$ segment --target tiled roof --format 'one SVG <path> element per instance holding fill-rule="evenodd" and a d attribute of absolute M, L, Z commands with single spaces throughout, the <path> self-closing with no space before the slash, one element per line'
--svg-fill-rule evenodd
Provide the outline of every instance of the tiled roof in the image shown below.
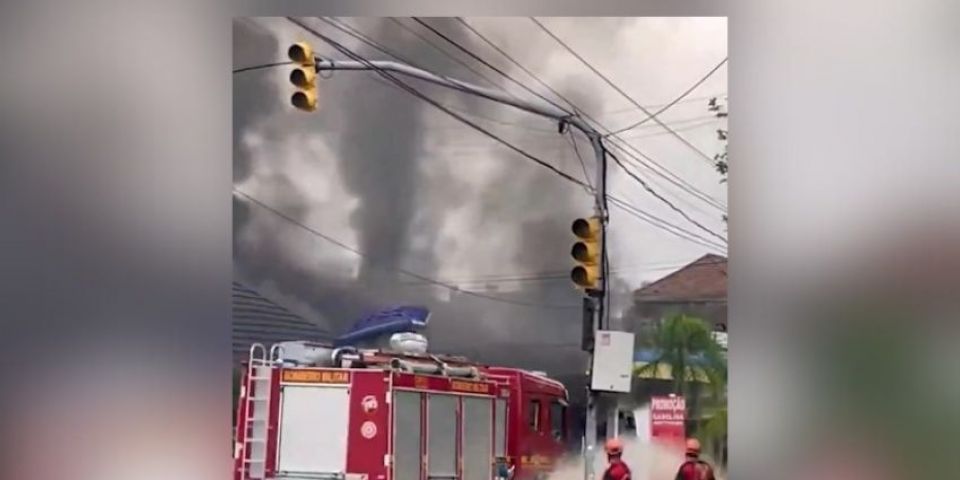
<path fill-rule="evenodd" d="M 725 300 L 727 295 L 727 258 L 712 254 L 708 254 L 662 278 L 635 291 L 633 296 L 637 299 L 647 301 L 690 301 Z"/>
<path fill-rule="evenodd" d="M 261 343 L 268 347 L 273 343 L 291 340 L 303 340 L 319 342 L 330 341 L 331 337 L 329 331 L 289 311 L 285 308 L 264 297 L 255 291 L 237 282 L 233 282 L 232 305 L 233 318 L 232 322 L 233 354 L 235 361 L 244 361 L 247 357 L 249 348 L 252 343 Z"/>

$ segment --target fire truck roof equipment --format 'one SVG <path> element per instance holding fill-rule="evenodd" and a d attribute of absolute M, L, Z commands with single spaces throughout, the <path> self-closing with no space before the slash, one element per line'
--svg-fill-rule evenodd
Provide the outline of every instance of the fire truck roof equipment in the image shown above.
<path fill-rule="evenodd" d="M 337 346 L 352 345 L 362 341 L 371 340 L 389 334 L 421 330 L 427 326 L 430 316 L 430 312 L 427 308 L 419 306 L 399 306 L 370 314 L 361 318 L 344 334 L 337 338 L 335 342 Z"/>

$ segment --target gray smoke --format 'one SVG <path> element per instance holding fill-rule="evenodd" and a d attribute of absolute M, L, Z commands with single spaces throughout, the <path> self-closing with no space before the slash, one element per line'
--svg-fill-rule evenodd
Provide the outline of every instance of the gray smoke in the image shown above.
<path fill-rule="evenodd" d="M 578 350 L 581 315 L 580 309 L 528 308 L 446 291 L 396 272 L 404 268 L 435 279 L 452 258 L 469 259 L 464 271 L 522 275 L 569 268 L 570 220 L 590 212 L 591 199 L 584 191 L 466 127 L 445 119 L 443 113 L 408 94 L 375 79 L 376 73 L 336 72 L 332 80 L 321 80 L 321 111 L 309 116 L 286 107 L 286 96 L 269 72 L 235 75 L 234 108 L 235 183 L 256 179 L 260 199 L 295 219 L 365 252 L 356 271 L 328 268 L 317 258 L 344 254 L 338 247 L 311 236 L 299 228 L 241 199 L 234 199 L 235 276 L 255 288 L 300 300 L 312 310 L 305 315 L 328 323 L 332 331 L 344 328 L 360 314 L 398 303 L 429 305 L 434 314 L 429 334 L 434 350 L 467 354 L 482 361 L 544 370 L 567 381 L 573 395 L 579 394 L 585 356 Z M 478 77 L 387 20 L 355 19 L 353 23 L 373 38 L 415 61 L 455 77 L 483 83 Z M 349 196 L 318 202 L 297 176 L 312 174 L 285 156 L 304 155 L 281 145 L 286 140 L 320 135 L 330 147 L 330 158 L 311 158 L 318 168 L 332 161 L 339 175 L 313 187 L 327 191 L 343 189 Z M 579 306 L 579 296 L 566 278 L 512 283 L 509 290 L 487 291 L 475 282 L 463 287 L 514 301 Z M 275 61 L 284 53 L 279 37 L 250 21 L 236 21 L 234 27 L 237 66 Z M 491 118 L 504 117 L 504 106 L 404 79 L 426 94 L 461 110 Z M 583 77 L 569 77 L 554 85 L 587 111 L 599 107 L 588 93 Z M 429 23 L 472 50 L 492 56 L 452 19 L 430 19 Z M 570 151 L 557 156 L 555 147 L 537 155 L 581 178 L 580 167 Z M 487 123 L 486 127 L 534 152 L 543 144 L 529 135 Z M 451 232 L 446 222 L 467 209 L 472 213 L 470 226 Z M 536 71 L 545 58 L 513 47 L 523 63 Z M 459 172 L 479 162 L 494 168 L 476 180 Z M 326 213 L 349 213 L 345 230 L 326 220 Z M 447 146 L 465 142 L 484 146 L 460 154 L 436 145 Z M 261 146 L 255 151 L 244 143 L 245 134 L 256 131 Z M 523 123 L 545 129 L 556 128 L 550 122 L 523 117 Z M 383 58 L 382 54 L 360 45 L 354 50 L 367 58 Z M 584 143 L 581 149 L 592 177 L 593 155 Z M 325 33 L 345 38 L 320 22 L 313 22 Z M 408 20 L 406 24 L 427 36 L 433 35 Z M 482 65 L 465 59 L 480 71 Z M 305 243 L 309 248 L 290 248 Z"/>

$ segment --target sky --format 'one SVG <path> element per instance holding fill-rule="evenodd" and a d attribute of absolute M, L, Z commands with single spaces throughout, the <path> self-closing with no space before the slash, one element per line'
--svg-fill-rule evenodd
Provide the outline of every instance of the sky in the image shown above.
<path fill-rule="evenodd" d="M 570 222 L 593 211 L 591 194 L 370 72 L 341 71 L 319 80 L 319 109 L 308 114 L 289 107 L 288 66 L 234 74 L 234 188 L 313 230 L 314 234 L 235 193 L 234 202 L 234 276 L 296 312 L 337 329 L 362 312 L 396 303 L 424 303 L 435 309 L 431 341 L 456 350 L 480 341 L 513 341 L 519 347 L 547 342 L 563 352 L 527 352 L 514 360 L 556 370 L 552 357 L 564 356 L 565 372 L 580 360 L 571 344 L 578 342 L 580 295 L 565 276 L 572 266 Z M 635 100 L 653 110 L 679 96 L 727 56 L 727 30 L 725 18 L 541 18 L 543 24 Z M 527 18 L 466 18 L 466 22 L 606 127 L 616 129 L 644 118 L 644 114 Z M 582 167 L 569 137 L 558 135 L 556 123 L 510 107 L 406 78 L 408 84 L 493 133 L 575 177 L 594 176 L 595 162 L 588 143 L 580 136 L 576 145 L 585 162 Z M 614 313 L 629 307 L 631 291 L 706 253 L 726 253 L 672 235 L 611 207 L 608 237 Z M 411 19 L 340 18 L 347 24 L 420 66 L 439 73 L 530 99 L 534 96 L 471 59 Z M 652 122 L 623 134 L 631 145 L 710 197 L 727 204 L 726 184 L 705 158 Z M 288 44 L 307 39 L 322 57 L 345 57 L 285 18 L 237 19 L 234 24 L 234 68 L 283 60 Z M 726 121 L 710 117 L 706 98 L 717 95 L 726 106 L 727 67 L 721 67 L 686 98 L 658 117 L 709 157 L 724 148 L 716 133 Z M 713 240 L 609 162 L 608 191 L 644 211 Z M 726 237 L 720 211 L 641 167 L 634 169 L 651 188 L 709 229 Z M 428 24 L 544 95 L 551 95 L 454 19 L 424 19 Z M 302 20 L 368 59 L 389 59 L 317 18 Z M 401 270 L 500 298 L 541 306 L 522 306 L 453 292 L 404 274 Z M 547 280 L 529 280 L 529 276 L 554 276 Z"/>

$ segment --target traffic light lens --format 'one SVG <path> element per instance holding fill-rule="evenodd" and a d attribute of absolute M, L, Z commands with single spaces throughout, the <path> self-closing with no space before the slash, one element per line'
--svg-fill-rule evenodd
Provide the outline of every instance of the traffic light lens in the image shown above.
<path fill-rule="evenodd" d="M 584 219 L 578 219 L 573 222 L 572 229 L 573 233 L 579 237 L 583 238 L 590 235 L 590 227 L 589 222 Z"/>
<path fill-rule="evenodd" d="M 571 254 L 573 258 L 579 261 L 589 261 L 589 252 L 587 246 L 580 241 L 573 246 L 571 250 Z"/>
<path fill-rule="evenodd" d="M 290 74 L 289 78 L 292 84 L 299 86 L 303 86 L 305 82 L 306 78 L 302 70 L 298 69 L 294 69 Z"/>
<path fill-rule="evenodd" d="M 300 44 L 294 44 L 289 47 L 288 52 L 288 57 L 293 61 L 302 64 L 308 63 L 312 59 L 308 59 L 309 55 L 306 48 Z"/>
<path fill-rule="evenodd" d="M 597 279 L 588 269 L 582 266 L 577 266 L 571 270 L 571 280 L 578 286 L 586 288 L 593 288 Z"/>
<path fill-rule="evenodd" d="M 312 86 L 312 80 L 313 80 L 307 70 L 300 68 L 292 70 L 289 77 L 291 83 L 299 87 L 306 88 Z"/>
<path fill-rule="evenodd" d="M 292 104 L 297 108 L 301 110 L 310 111 L 314 111 L 316 108 L 316 98 L 312 97 L 304 92 L 296 92 L 292 95 L 291 100 Z"/>
<path fill-rule="evenodd" d="M 585 269 L 581 267 L 575 267 L 571 272 L 571 278 L 574 283 L 578 285 L 583 285 L 587 280 L 587 274 Z"/>

